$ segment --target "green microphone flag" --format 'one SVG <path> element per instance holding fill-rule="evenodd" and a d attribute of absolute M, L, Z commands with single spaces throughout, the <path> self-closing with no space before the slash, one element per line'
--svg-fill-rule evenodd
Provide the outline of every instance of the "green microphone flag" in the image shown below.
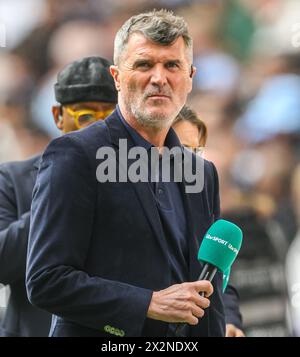
<path fill-rule="evenodd" d="M 198 254 L 198 260 L 211 264 L 216 267 L 223 273 L 223 293 L 227 285 L 229 278 L 230 270 L 231 266 L 236 258 L 241 246 L 243 237 L 241 229 L 236 225 L 226 220 L 220 219 L 213 224 L 207 231 L 201 244 Z"/>

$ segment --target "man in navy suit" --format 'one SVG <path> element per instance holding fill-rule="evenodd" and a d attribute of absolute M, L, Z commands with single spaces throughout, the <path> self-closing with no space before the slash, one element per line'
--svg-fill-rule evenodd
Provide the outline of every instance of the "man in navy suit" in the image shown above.
<path fill-rule="evenodd" d="M 222 277 L 218 272 L 213 283 L 197 280 L 202 267 L 197 259 L 198 246 L 207 229 L 219 216 L 219 199 L 217 171 L 212 163 L 203 160 L 203 190 L 189 194 L 190 183 L 183 178 L 179 183 L 172 174 L 169 181 L 163 180 L 163 157 L 167 149 L 183 150 L 171 124 L 183 106 L 192 87 L 192 78 L 196 70 L 192 65 L 192 42 L 184 20 L 166 11 L 154 11 L 132 17 L 124 24 L 116 35 L 114 53 L 114 66 L 110 67 L 119 94 L 117 110 L 103 122 L 98 122 L 79 132 L 71 133 L 53 141 L 43 155 L 33 197 L 26 280 L 28 296 L 33 304 L 54 314 L 50 336 L 175 336 L 178 323 L 189 323 L 183 331 L 183 336 L 225 336 L 225 320 L 221 293 Z M 139 167 L 131 150 L 138 148 L 148 158 L 156 151 L 158 159 L 156 169 L 146 159 Z M 147 179 L 133 180 L 133 173 L 138 166 L 135 177 L 148 168 Z M 171 169 L 178 169 L 176 157 L 171 155 L 169 162 Z M 198 163 L 195 156 L 190 154 L 193 165 Z M 200 296 L 199 292 L 205 292 L 205 297 Z"/>
<path fill-rule="evenodd" d="M 7 163 L 0 165 L 0 282 L 10 286 L 11 292 L 5 316 L 0 328 L 0 336 L 20 336 L 24 337 L 39 336 L 48 336 L 51 323 L 51 315 L 47 312 L 32 306 L 28 300 L 25 285 L 25 270 L 30 218 L 30 208 L 33 189 L 41 157 L 39 155 L 24 161 Z M 88 125 L 99 119 L 104 119 L 114 108 L 117 101 L 117 95 L 112 77 L 109 72 L 110 62 L 100 57 L 90 57 L 68 64 L 58 75 L 58 81 L 55 87 L 55 93 L 58 105 L 53 106 L 52 111 L 56 126 L 64 133 L 75 131 Z"/>

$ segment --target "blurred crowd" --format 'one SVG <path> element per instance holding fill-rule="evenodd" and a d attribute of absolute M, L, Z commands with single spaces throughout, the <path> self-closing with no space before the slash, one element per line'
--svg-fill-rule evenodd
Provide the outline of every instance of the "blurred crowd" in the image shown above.
<path fill-rule="evenodd" d="M 300 335 L 300 264 L 300 191 L 300 40 L 300 2 L 296 0 L 133 0 L 0 0 L 0 23 L 6 26 L 6 46 L 0 49 L 0 162 L 24 159 L 43 151 L 50 140 L 60 134 L 51 119 L 51 107 L 55 102 L 53 88 L 58 71 L 73 60 L 92 55 L 98 55 L 112 60 L 114 35 L 122 23 L 133 14 L 156 8 L 168 8 L 186 19 L 194 40 L 194 65 L 198 68 L 188 105 L 195 110 L 208 127 L 208 139 L 204 157 L 214 162 L 219 172 L 221 196 L 222 216 L 240 225 L 244 232 L 244 245 L 232 270 L 231 280 L 239 292 L 246 336 L 277 336 Z"/>

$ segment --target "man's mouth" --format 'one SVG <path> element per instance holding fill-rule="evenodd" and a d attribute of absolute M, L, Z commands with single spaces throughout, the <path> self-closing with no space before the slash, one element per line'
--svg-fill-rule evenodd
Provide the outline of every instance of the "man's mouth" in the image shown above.
<path fill-rule="evenodd" d="M 156 95 L 152 95 L 148 96 L 148 98 L 157 99 L 170 99 L 170 97 L 166 95 L 158 94 L 154 94 Z"/>

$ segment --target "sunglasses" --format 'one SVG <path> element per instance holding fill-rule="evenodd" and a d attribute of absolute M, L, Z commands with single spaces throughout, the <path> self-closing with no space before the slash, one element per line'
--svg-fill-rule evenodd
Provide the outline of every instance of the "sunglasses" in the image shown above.
<path fill-rule="evenodd" d="M 103 120 L 112 113 L 114 109 L 110 109 L 103 111 L 95 111 L 86 109 L 86 110 L 73 111 L 71 108 L 67 107 L 66 108 L 67 113 L 73 117 L 75 122 L 76 127 L 79 129 L 89 125 L 99 120 Z"/>

